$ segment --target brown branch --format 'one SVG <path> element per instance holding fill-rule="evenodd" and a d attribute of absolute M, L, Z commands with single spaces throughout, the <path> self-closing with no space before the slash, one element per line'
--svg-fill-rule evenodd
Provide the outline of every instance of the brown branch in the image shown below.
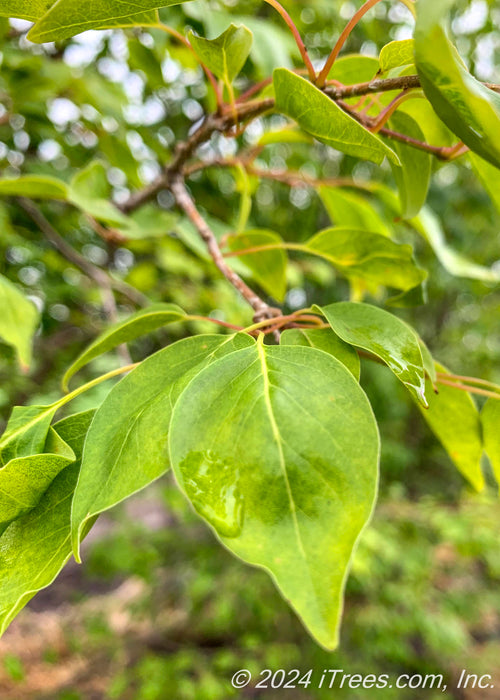
<path fill-rule="evenodd" d="M 255 311 L 254 319 L 255 323 L 281 314 L 281 310 L 271 307 L 258 296 L 226 263 L 213 232 L 198 211 L 192 198 L 181 176 L 177 176 L 170 182 L 170 189 L 175 198 L 178 207 L 183 211 L 193 224 L 206 245 L 209 252 L 216 266 L 223 275 L 231 284 L 245 299 Z"/>

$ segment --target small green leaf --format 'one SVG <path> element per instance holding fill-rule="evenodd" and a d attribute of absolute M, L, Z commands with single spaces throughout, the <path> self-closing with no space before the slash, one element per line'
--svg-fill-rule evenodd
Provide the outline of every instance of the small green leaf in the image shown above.
<path fill-rule="evenodd" d="M 28 35 L 29 40 L 38 43 L 63 40 L 87 30 L 125 27 L 132 26 L 154 25 L 158 23 L 157 8 L 180 4 L 187 0 L 130 0 L 124 3 L 119 0 L 95 0 L 82 6 L 81 0 L 58 0 L 53 3 L 49 3 L 50 8 L 39 20 L 31 30 Z"/>
<path fill-rule="evenodd" d="M 145 487 L 170 469 L 167 442 L 172 409 L 182 389 L 201 368 L 218 357 L 254 342 L 247 336 L 200 335 L 179 341 L 145 360 L 111 390 L 95 416 L 86 445 L 79 479 L 74 498 L 72 517 L 73 547 L 77 554 L 82 529 L 87 521 Z"/>
<path fill-rule="evenodd" d="M 322 142 L 342 152 L 380 164 L 386 156 L 391 161 L 399 165 L 398 155 L 377 136 L 371 133 L 344 111 L 333 101 L 309 81 L 286 69 L 274 70 L 274 83 L 276 95 L 276 109 L 294 120 L 306 131 Z"/>
<path fill-rule="evenodd" d="M 312 348 L 284 346 L 267 347 L 260 343 L 226 356 L 203 370 L 188 384 L 174 408 L 170 434 L 170 452 L 176 479 L 199 514 L 211 525 L 225 546 L 243 560 L 267 570 L 313 636 L 325 647 L 332 650 L 337 645 L 343 593 L 353 549 L 371 513 L 377 489 L 379 442 L 375 419 L 365 395 L 349 371 L 332 356 Z"/>
<path fill-rule="evenodd" d="M 482 410 L 481 415 L 482 428 L 483 432 L 484 447 L 492 466 L 495 477 L 500 488 L 500 400 L 491 398 L 485 404 Z"/>
<path fill-rule="evenodd" d="M 164 211 L 153 205 L 146 205 L 130 215 L 127 219 L 127 224 L 118 227 L 126 238 L 137 240 L 153 238 L 157 238 L 167 235 L 175 229 L 180 217 L 175 213 L 168 211 Z"/>
<path fill-rule="evenodd" d="M 475 79 L 466 69 L 457 51 L 448 38 L 444 26 L 447 13 L 455 0 L 418 0 L 418 14 L 415 32 L 415 49 L 416 63 L 422 86 L 426 95 L 440 118 L 469 148 L 494 165 L 500 168 L 500 146 L 498 135 L 500 128 L 500 96 Z"/>
<path fill-rule="evenodd" d="M 286 282 L 287 256 L 285 250 L 277 248 L 243 255 L 238 257 L 251 272 L 253 277 L 262 288 L 279 302 L 283 302 L 286 292 Z M 231 251 L 238 251 L 263 246 L 274 245 L 278 246 L 284 242 L 279 235 L 271 231 L 263 230 L 250 230 L 240 235 L 228 237 L 227 242 Z"/>
<path fill-rule="evenodd" d="M 330 354 L 340 361 L 353 375 L 358 382 L 360 375 L 360 361 L 357 353 L 352 346 L 345 342 L 329 328 L 322 329 L 288 329 L 281 333 L 280 344 L 286 345 L 312 347 Z"/>
<path fill-rule="evenodd" d="M 170 323 L 181 321 L 186 317 L 185 312 L 174 304 L 154 304 L 133 314 L 122 321 L 109 328 L 103 333 L 89 346 L 79 356 L 66 372 L 63 378 L 63 386 L 66 391 L 68 384 L 73 375 L 95 358 L 123 344 L 154 331 Z"/>
<path fill-rule="evenodd" d="M 231 24 L 220 36 L 211 40 L 200 37 L 190 31 L 189 38 L 190 42 L 202 62 L 212 73 L 226 84 L 231 84 L 240 72 L 244 65 L 250 53 L 253 41 L 253 34 L 247 27 Z"/>
<path fill-rule="evenodd" d="M 58 407 L 53 405 L 45 406 L 38 406 L 14 406 L 5 430 L 0 439 L 0 465 L 4 465 L 11 459 L 42 453 L 48 434 L 51 422 Z"/>
<path fill-rule="evenodd" d="M 446 241 L 444 232 L 439 219 L 429 207 L 424 207 L 418 216 L 411 220 L 411 224 L 430 245 L 443 267 L 453 276 L 479 280 L 488 283 L 498 283 L 500 279 L 500 271 L 477 264 L 451 248 Z"/>
<path fill-rule="evenodd" d="M 379 61 L 375 57 L 358 54 L 349 54 L 340 57 L 336 60 L 328 77 L 337 81 L 345 85 L 351 85 L 363 82 L 369 82 L 375 78 L 379 67 Z"/>
<path fill-rule="evenodd" d="M 387 237 L 391 238 L 391 231 L 387 223 L 373 206 L 360 194 L 333 187 L 320 186 L 318 191 L 333 224 L 341 227 L 381 234 Z"/>
<path fill-rule="evenodd" d="M 478 492 L 484 488 L 484 479 L 481 469 L 481 459 L 483 448 L 481 434 L 479 413 L 473 400 L 467 392 L 442 384 L 438 384 L 439 394 L 434 393 L 430 380 L 427 380 L 426 394 L 429 405 L 428 410 L 421 409 L 421 413 L 433 432 L 443 445 L 454 464 L 461 473 Z M 440 372 L 446 372 L 445 368 L 436 363 L 436 369 Z"/>
<path fill-rule="evenodd" d="M 401 214 L 404 219 L 409 219 L 415 217 L 424 205 L 427 198 L 431 176 L 432 162 L 430 154 L 411 147 L 396 140 L 392 145 L 399 157 L 402 167 L 392 166 L 393 174 L 398 187 L 401 205 Z M 396 131 L 404 134 L 419 141 L 425 141 L 425 137 L 417 122 L 410 116 L 402 112 L 395 112 L 388 125 Z"/>
<path fill-rule="evenodd" d="M 77 173 L 71 181 L 68 198 L 70 202 L 86 213 L 98 220 L 114 226 L 128 227 L 129 219 L 117 209 L 109 200 L 110 190 L 105 167 L 100 161 L 94 161 L 81 171 Z"/>
<path fill-rule="evenodd" d="M 414 53 L 415 43 L 413 39 L 406 39 L 408 40 L 393 41 L 383 47 L 380 53 L 379 59 L 380 69 L 381 72 L 386 72 L 399 67 L 413 64 L 415 60 Z"/>
<path fill-rule="evenodd" d="M 0 339 L 15 348 L 21 368 L 26 369 L 30 366 L 32 357 L 32 346 L 33 338 L 39 322 L 39 315 L 35 305 L 9 280 L 0 274 Z"/>
<path fill-rule="evenodd" d="M 79 461 L 64 469 L 54 480 L 34 509 L 9 525 L 0 538 L 0 635 L 4 632 L 12 620 L 33 596 L 40 590 L 51 584 L 71 555 L 70 526 L 71 501 L 79 469 Z M 87 411 L 62 420 L 54 426 L 60 436 L 70 447 L 78 460 L 80 460 L 85 437 L 94 412 Z"/>
<path fill-rule="evenodd" d="M 362 303 L 341 302 L 322 307 L 316 307 L 325 317 L 335 333 L 346 342 L 366 350 L 384 361 L 417 400 L 426 406 L 425 377 L 422 355 L 417 335 L 409 326 L 397 317 L 384 310 L 374 306 Z"/>
<path fill-rule="evenodd" d="M 11 196 L 20 196 L 35 199 L 45 199 L 66 200 L 68 196 L 68 186 L 62 181 L 54 177 L 38 175 L 26 175 L 13 178 L 4 178 L 0 179 L 0 195 Z"/>
<path fill-rule="evenodd" d="M 427 276 L 426 272 L 416 266 L 411 246 L 398 244 L 379 234 L 356 230 L 340 228 L 330 228 L 320 232 L 304 244 L 304 250 L 322 257 L 330 262 L 347 277 L 355 277 L 378 284 L 406 291 L 419 285 Z"/>

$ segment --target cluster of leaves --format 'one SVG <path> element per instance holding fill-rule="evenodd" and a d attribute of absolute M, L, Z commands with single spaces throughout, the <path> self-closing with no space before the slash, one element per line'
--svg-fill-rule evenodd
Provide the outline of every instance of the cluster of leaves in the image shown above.
<path fill-rule="evenodd" d="M 496 136 L 500 122 L 500 99 L 494 87 L 482 85 L 465 67 L 444 29 L 449 4 L 419 0 L 414 39 L 388 43 L 376 59 L 355 54 L 336 61 L 340 43 L 317 74 L 290 16 L 273 0 L 293 33 L 306 70 L 292 69 L 293 49 L 262 82 L 239 89 L 239 75 L 251 53 L 261 25 L 228 26 L 213 40 L 160 24 L 157 2 L 134 3 L 134 11 L 124 17 L 121 2 L 94 2 L 83 18 L 74 0 L 60 0 L 48 8 L 45 3 L 2 3 L 0 13 L 36 22 L 26 37 L 35 42 L 62 41 L 85 29 L 136 26 L 171 35 L 201 64 L 213 89 L 213 113 L 171 150 L 148 141 L 163 166 L 143 190 L 130 172 L 126 181 L 138 190 L 113 199 L 108 169 L 97 159 L 64 178 L 36 168 L 0 179 L 0 194 L 14 199 L 64 257 L 85 272 L 110 299 L 110 319 L 116 314 L 113 291 L 142 304 L 142 292 L 90 265 L 56 232 L 32 200 L 41 200 L 81 218 L 109 245 L 133 246 L 173 231 L 189 251 L 179 255 L 209 258 L 256 312 L 253 325 L 224 324 L 237 331 L 231 335 L 196 334 L 172 344 L 141 362 L 105 374 L 48 405 L 15 408 L 0 442 L 2 493 L 0 504 L 0 627 L 3 631 L 31 596 L 54 579 L 100 514 L 140 490 L 172 468 L 182 491 L 228 549 L 245 561 L 266 569 L 317 640 L 328 649 L 337 646 L 344 586 L 353 551 L 374 507 L 378 486 L 379 435 L 372 409 L 360 384 L 360 356 L 387 365 L 406 388 L 461 473 L 477 491 L 486 485 L 480 462 L 485 450 L 498 481 L 500 477 L 500 388 L 490 382 L 453 375 L 435 361 L 415 330 L 393 313 L 363 301 L 367 297 L 390 306 L 408 307 L 425 301 L 427 275 L 403 237 L 410 231 L 425 239 L 448 272 L 494 285 L 500 281 L 498 270 L 476 264 L 448 247 L 440 222 L 426 204 L 434 158 L 449 159 L 465 154 L 497 204 L 500 158 Z M 248 225 L 258 181 L 268 178 L 315 188 L 331 224 L 300 240 L 285 241 L 277 231 Z M 352 299 L 282 314 L 247 286 L 244 277 L 280 304 L 285 300 L 292 268 L 287 250 L 324 260 L 349 286 Z M 263 169 L 257 159 L 267 146 L 284 143 L 308 154 L 316 147 L 313 140 L 347 157 L 381 165 L 387 158 L 397 191 L 385 179 L 318 177 L 302 170 Z M 68 368 L 63 383 L 99 356 L 169 324 L 201 322 L 203 318 L 172 304 L 150 305 L 109 326 Z M 201 216 L 184 181 L 212 167 L 233 171 L 240 202 L 235 220 L 221 226 Z M 31 340 L 39 319 L 34 307 L 8 278 L 0 278 L 0 295 L 9 312 L 0 318 L 0 337 L 15 348 L 22 366 L 30 365 Z M 96 410 L 76 413 L 52 425 L 56 411 L 102 381 L 128 371 Z M 273 113 L 281 116 L 278 129 L 267 129 L 250 148 L 244 140 L 253 119 Z M 225 157 L 212 148 L 207 157 L 195 158 L 217 133 L 236 146 L 237 157 Z M 142 69 L 152 81 L 162 79 L 131 39 Z M 468 392 L 488 396 L 481 414 Z M 161 192 L 171 195 L 167 211 L 161 209 Z M 264 343 L 280 334 L 278 345 Z M 169 211 L 174 203 L 183 218 Z"/>

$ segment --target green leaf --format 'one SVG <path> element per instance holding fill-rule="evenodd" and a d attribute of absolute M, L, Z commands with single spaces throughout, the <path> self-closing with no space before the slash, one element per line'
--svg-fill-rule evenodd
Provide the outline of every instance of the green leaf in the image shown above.
<path fill-rule="evenodd" d="M 409 390 L 412 395 L 425 406 L 427 405 L 425 390 L 425 376 L 422 355 L 417 335 L 409 326 L 397 317 L 384 310 L 374 306 L 362 303 L 341 302 L 322 307 L 316 307 L 325 317 L 335 333 L 346 342 L 361 348 L 382 359 Z"/>
<path fill-rule="evenodd" d="M 71 501 L 79 469 L 79 461 L 63 470 L 54 480 L 36 507 L 24 516 L 14 521 L 5 531 L 0 538 L 0 635 L 4 632 L 12 620 L 33 596 L 40 590 L 51 584 L 71 555 L 70 526 Z M 54 426 L 60 436 L 70 447 L 80 461 L 85 436 L 94 412 L 88 411 L 62 420 Z"/>
<path fill-rule="evenodd" d="M 446 241 L 440 220 L 429 207 L 424 207 L 417 218 L 411 220 L 412 225 L 430 245 L 443 267 L 453 276 L 475 279 L 488 283 L 498 283 L 500 279 L 500 271 L 477 264 L 451 248 Z"/>
<path fill-rule="evenodd" d="M 35 21 L 44 15 L 47 10 L 48 10 L 55 0 L 3 0 L 0 4 L 0 16 L 5 17 L 9 17 L 23 19 L 30 21 Z"/>
<path fill-rule="evenodd" d="M 442 121 L 472 150 L 494 165 L 500 168 L 500 144 L 498 138 L 500 127 L 500 96 L 483 85 L 467 71 L 457 51 L 448 38 L 444 26 L 447 13 L 454 2 L 453 0 L 418 0 L 418 14 L 415 32 L 415 48 L 416 64 L 424 92 Z"/>
<path fill-rule="evenodd" d="M 0 274 L 0 339 L 15 348 L 19 362 L 22 368 L 26 369 L 30 366 L 32 358 L 32 343 L 34 335 L 39 323 L 39 315 L 35 305 L 9 280 Z"/>
<path fill-rule="evenodd" d="M 114 226 L 128 227 L 129 219 L 116 208 L 109 200 L 110 190 L 105 167 L 100 161 L 94 161 L 74 176 L 70 184 L 68 199 L 73 204 L 86 213 L 98 220 Z"/>
<path fill-rule="evenodd" d="M 303 249 L 324 258 L 330 262 L 347 277 L 357 277 L 367 281 L 405 291 L 417 286 L 427 277 L 426 272 L 416 266 L 411 246 L 398 244 L 379 234 L 356 230 L 340 228 L 329 228 L 317 234 L 304 244 Z"/>
<path fill-rule="evenodd" d="M 481 182 L 490 197 L 492 202 L 499 213 L 500 213 L 500 170 L 475 154 L 471 152 L 468 155 L 470 161 L 474 172 Z"/>
<path fill-rule="evenodd" d="M 362 82 L 369 82 L 375 78 L 379 67 L 379 61 L 375 57 L 358 54 L 349 54 L 338 58 L 335 62 L 329 75 L 329 79 L 333 79 L 345 85 L 350 85 Z"/>
<path fill-rule="evenodd" d="M 277 248 L 243 255 L 238 257 L 250 271 L 257 282 L 265 291 L 279 302 L 283 302 L 286 292 L 286 282 L 287 256 L 285 250 Z M 231 251 L 238 251 L 263 246 L 274 245 L 278 246 L 284 242 L 279 235 L 271 231 L 263 230 L 250 230 L 240 235 L 228 237 L 227 243 Z"/>
<path fill-rule="evenodd" d="M 62 181 L 54 177 L 38 175 L 26 175 L 13 178 L 4 178 L 0 179 L 0 195 L 11 196 L 20 196 L 35 199 L 47 199 L 66 200 L 68 196 L 68 186 Z"/>
<path fill-rule="evenodd" d="M 177 480 L 199 514 L 209 522 L 225 546 L 245 561 L 266 569 L 314 637 L 328 649 L 336 648 L 344 587 L 351 555 L 361 532 L 370 516 L 376 494 L 379 444 L 376 424 L 368 400 L 352 375 L 336 358 L 312 348 L 284 346 L 266 347 L 261 343 L 227 356 L 202 371 L 187 386 L 174 408 L 170 436 L 170 453 Z"/>
<path fill-rule="evenodd" d="M 481 417 L 484 445 L 485 450 L 491 463 L 496 480 L 500 488 L 500 400 L 491 398 L 485 404 L 481 412 Z"/>
<path fill-rule="evenodd" d="M 179 216 L 172 212 L 162 210 L 153 205 L 146 205 L 130 215 L 127 219 L 127 225 L 119 225 L 119 230 L 123 232 L 124 236 L 130 239 L 138 240 L 152 238 L 158 238 L 167 235 L 174 230 L 179 220 Z"/>
<path fill-rule="evenodd" d="M 367 231 L 373 233 L 378 233 L 387 237 L 391 238 L 391 231 L 387 224 L 374 207 L 366 201 L 366 199 L 357 193 L 346 191 L 344 189 L 325 186 L 320 186 L 318 191 L 333 224 L 341 227 Z"/>
<path fill-rule="evenodd" d="M 399 67 L 413 64 L 415 60 L 414 55 L 415 43 L 413 39 L 406 39 L 408 40 L 393 41 L 383 47 L 380 53 L 379 59 L 380 69 L 381 72 L 386 72 Z"/>
<path fill-rule="evenodd" d="M 57 405 L 47 406 L 29 406 L 25 407 L 19 406 L 14 407 L 5 430 L 0 439 L 0 464 L 4 465 L 12 459 L 42 453 L 47 437 L 51 422 L 57 410 Z"/>
<path fill-rule="evenodd" d="M 131 315 L 124 320 L 112 326 L 103 333 L 89 346 L 79 356 L 66 372 L 63 378 L 63 386 L 66 390 L 71 377 L 83 367 L 97 357 L 121 345 L 160 328 L 168 324 L 183 320 L 186 316 L 185 312 L 174 304 L 154 304 Z"/>
<path fill-rule="evenodd" d="M 397 140 L 393 145 L 401 163 L 401 167 L 392 165 L 393 174 L 398 187 L 401 205 L 401 214 L 404 219 L 409 219 L 416 216 L 425 203 L 430 185 L 432 162 L 430 154 L 411 147 Z M 425 141 L 425 137 L 417 122 L 410 115 L 397 111 L 390 120 L 389 125 L 392 129 L 420 141 Z"/>
<path fill-rule="evenodd" d="M 276 109 L 294 120 L 306 131 L 322 142 L 342 152 L 379 164 L 386 158 L 399 165 L 399 160 L 395 152 L 384 143 L 378 136 L 371 133 L 340 108 L 336 103 L 310 82 L 286 69 L 274 70 L 274 84 L 276 95 Z"/>
<path fill-rule="evenodd" d="M 250 53 L 253 41 L 253 34 L 247 27 L 231 24 L 221 35 L 214 39 L 210 40 L 198 36 L 191 31 L 189 35 L 189 40 L 201 61 L 218 78 L 226 84 L 231 84 L 240 72 L 244 65 Z"/>
<path fill-rule="evenodd" d="M 352 346 L 345 342 L 329 328 L 323 329 L 288 329 L 281 333 L 280 344 L 286 345 L 312 347 L 330 354 L 340 361 L 353 375 L 358 382 L 360 375 L 360 363 L 358 355 Z"/>
<path fill-rule="evenodd" d="M 80 475 L 74 498 L 72 524 L 74 550 L 77 554 L 82 529 L 87 521 L 99 513 L 110 508 L 155 480 L 170 468 L 167 444 L 172 409 L 183 388 L 201 368 L 218 357 L 254 342 L 247 336 L 200 335 L 179 341 L 148 358 L 113 388 L 99 409 L 92 424 L 86 446 Z"/>
<path fill-rule="evenodd" d="M 432 388 L 431 382 L 427 379 L 426 388 L 426 394 L 430 408 L 425 410 L 421 409 L 421 413 L 433 432 L 442 444 L 456 467 L 478 492 L 484 487 L 484 478 L 480 466 L 483 449 L 481 435 L 480 420 L 476 405 L 468 393 L 442 384 L 438 385 L 439 393 L 435 394 Z M 440 372 L 446 372 L 445 368 L 436 363 L 436 369 Z"/>
<path fill-rule="evenodd" d="M 75 461 L 75 455 L 68 445 L 62 454 L 51 453 L 51 445 L 47 445 L 45 454 L 32 455 L 13 459 L 0 469 L 0 534 L 4 531 L 8 524 L 30 511 L 37 505 L 43 495 L 59 473 L 70 464 Z"/>
<path fill-rule="evenodd" d="M 157 8 L 180 4 L 187 0 L 134 0 L 124 3 L 119 0 L 95 0 L 82 6 L 80 0 L 57 0 L 39 20 L 31 30 L 28 35 L 29 40 L 38 43 L 63 40 L 87 30 L 135 26 L 154 25 L 158 23 Z"/>

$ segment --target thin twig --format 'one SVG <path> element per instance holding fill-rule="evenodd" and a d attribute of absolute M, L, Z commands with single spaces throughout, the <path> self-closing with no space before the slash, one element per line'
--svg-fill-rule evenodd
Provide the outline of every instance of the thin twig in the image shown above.
<path fill-rule="evenodd" d="M 280 314 L 282 310 L 271 307 L 252 290 L 226 263 L 213 232 L 198 210 L 181 176 L 177 176 L 170 184 L 170 189 L 175 198 L 178 207 L 183 211 L 193 224 L 204 242 L 216 266 L 223 275 L 251 306 L 255 313 L 254 318 L 257 322 L 264 319 L 272 318 Z"/>

